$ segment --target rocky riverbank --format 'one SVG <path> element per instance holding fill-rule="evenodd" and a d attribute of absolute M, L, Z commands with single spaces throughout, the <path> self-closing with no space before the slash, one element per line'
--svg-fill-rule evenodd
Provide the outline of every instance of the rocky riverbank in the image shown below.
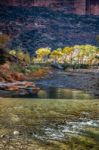
<path fill-rule="evenodd" d="M 49 72 L 47 68 L 40 68 L 37 70 L 36 70 L 33 72 L 28 69 L 28 72 L 27 73 L 23 73 L 23 72 L 19 70 L 18 65 L 20 64 L 9 62 L 5 62 L 4 64 L 0 65 L 0 96 L 3 97 L 9 95 L 9 91 L 11 96 L 11 92 L 13 96 L 13 91 L 15 95 L 19 95 L 36 94 L 39 90 L 39 88 L 34 84 L 34 80 L 38 79 L 43 77 Z M 24 65 L 22 64 L 21 63 L 20 68 L 26 70 L 26 66 L 22 66 Z M 13 69 L 16 68 L 15 70 Z M 31 81 L 32 79 L 32 83 Z"/>
<path fill-rule="evenodd" d="M 32 93 L 33 94 L 37 94 L 40 89 L 40 88 L 36 86 L 33 82 L 26 82 L 28 81 L 21 82 L 17 81 L 12 83 L 8 82 L 5 83 L 1 82 L 0 85 L 0 91 L 4 91 L 0 93 L 3 93 L 5 91 L 9 93 L 9 91 L 11 95 L 13 96 L 13 94 L 16 95 L 27 95 Z M 13 93 L 11 94 L 11 92 L 15 92 Z M 5 95 L 4 93 L 5 97 L 8 97 Z"/>

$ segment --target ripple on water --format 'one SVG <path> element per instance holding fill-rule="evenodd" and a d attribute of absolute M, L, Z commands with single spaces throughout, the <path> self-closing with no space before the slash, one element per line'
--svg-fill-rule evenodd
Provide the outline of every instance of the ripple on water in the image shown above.
<path fill-rule="evenodd" d="M 51 126 L 51 125 L 48 127 L 44 127 L 42 130 L 41 128 L 43 135 L 39 135 L 39 133 L 35 134 L 33 134 L 33 137 L 38 138 L 36 139 L 45 140 L 43 139 L 50 140 L 61 140 L 66 139 L 66 137 L 71 135 L 72 136 L 82 135 L 86 133 L 83 131 L 87 130 L 85 129 L 86 127 L 99 128 L 99 120 L 95 120 L 89 119 L 89 120 L 85 118 L 80 118 L 78 121 L 66 122 L 66 124 L 62 125 L 58 125 L 57 127 L 55 126 Z"/>
<path fill-rule="evenodd" d="M 83 131 L 85 127 L 89 127 L 98 128 L 99 126 L 99 120 L 88 120 L 84 118 L 84 120 L 82 117 L 82 120 L 73 122 L 67 122 L 66 125 L 62 126 L 60 126 L 62 132 L 65 133 L 79 134 L 82 134 L 82 130 Z"/>

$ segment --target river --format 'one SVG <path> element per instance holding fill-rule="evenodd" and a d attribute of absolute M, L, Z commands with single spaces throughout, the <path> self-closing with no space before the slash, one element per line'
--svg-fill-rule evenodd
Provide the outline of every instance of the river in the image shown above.
<path fill-rule="evenodd" d="M 94 150 L 98 150 L 99 143 L 99 101 L 94 99 L 92 100 L 72 100 L 58 99 L 60 100 L 50 99 L 35 99 L 31 100 L 27 98 L 22 99 L 18 98 L 0 98 L 0 148 L 5 150 L 12 149 L 10 148 L 20 150 L 20 146 L 22 150 L 28 149 L 27 150 L 33 149 L 36 150 L 40 149 L 41 150 L 47 150 L 45 149 L 52 150 L 65 150 L 69 149 L 74 150 L 74 149 L 81 150 L 79 149 L 90 150 L 91 147 Z"/>

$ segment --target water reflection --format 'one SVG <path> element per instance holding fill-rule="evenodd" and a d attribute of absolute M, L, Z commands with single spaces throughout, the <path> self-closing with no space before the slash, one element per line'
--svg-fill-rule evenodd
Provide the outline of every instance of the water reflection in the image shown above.
<path fill-rule="evenodd" d="M 11 96 L 11 92 L 9 96 L 12 97 L 27 98 L 31 98 L 46 99 L 91 99 L 93 98 L 91 94 L 84 91 L 78 90 L 69 89 L 61 88 L 48 88 L 46 89 L 42 89 L 37 93 L 36 94 L 30 93 L 26 95 L 18 94 L 20 95 L 16 94 L 12 94 Z"/>
<path fill-rule="evenodd" d="M 68 89 L 58 88 L 49 88 L 45 90 L 44 89 L 39 91 L 38 96 L 36 97 L 41 98 L 47 98 L 54 99 L 52 98 L 57 99 L 91 99 L 91 95 L 83 91 L 77 90 Z"/>
<path fill-rule="evenodd" d="M 6 91 L 0 90 L 0 97 L 3 97 L 10 98 L 8 97 L 12 98 L 10 97 L 15 98 L 30 98 L 45 99 L 86 99 L 84 100 L 89 99 L 94 99 L 92 98 L 98 99 L 99 97 L 99 95 L 98 90 L 96 94 L 96 90 L 90 92 L 81 90 L 74 89 L 60 88 L 54 88 L 50 87 L 52 88 L 41 88 L 39 92 L 37 93 L 30 92 L 32 91 L 31 88 L 25 90 L 28 92 L 25 92 L 21 93 L 13 91 Z"/>

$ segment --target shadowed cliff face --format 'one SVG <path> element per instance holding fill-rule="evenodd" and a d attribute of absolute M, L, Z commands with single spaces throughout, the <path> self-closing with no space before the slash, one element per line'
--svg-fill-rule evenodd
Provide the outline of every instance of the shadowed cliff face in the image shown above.
<path fill-rule="evenodd" d="M 48 47 L 48 46 L 52 48 L 63 47 L 67 45 L 82 44 L 96 44 L 96 36 L 99 35 L 99 16 L 95 16 L 91 15 L 87 16 L 68 14 L 61 10 L 61 11 L 52 10 L 47 8 L 35 7 L 31 8 L 13 7 L 2 7 L 1 12 L 0 21 L 1 19 L 0 26 L 1 30 L 3 33 L 7 33 L 11 35 L 13 38 L 12 42 L 9 45 L 10 48 L 15 48 L 19 46 L 30 51 L 33 54 L 35 50 L 40 47 Z"/>
<path fill-rule="evenodd" d="M 10 6 L 22 6 L 20 7 L 24 6 L 29 7 L 35 6 L 44 7 L 48 7 L 54 9 L 64 9 L 65 7 L 65 12 L 69 13 L 82 14 L 82 15 L 86 14 L 90 14 L 99 15 L 99 0 L 2 0 L 4 1 L 0 1 L 0 4 Z"/>

